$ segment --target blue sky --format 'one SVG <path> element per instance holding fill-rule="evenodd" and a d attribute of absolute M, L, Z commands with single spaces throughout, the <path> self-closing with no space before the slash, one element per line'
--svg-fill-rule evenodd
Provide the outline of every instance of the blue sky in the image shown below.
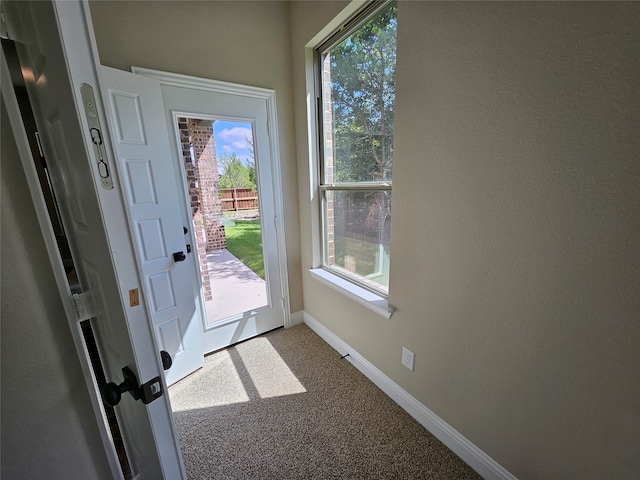
<path fill-rule="evenodd" d="M 246 164 L 246 160 L 251 157 L 244 137 L 252 138 L 251 127 L 253 126 L 249 123 L 230 121 L 224 121 L 218 120 L 213 123 L 213 127 L 216 150 L 216 156 L 219 158 L 228 153 L 235 153 Z"/>

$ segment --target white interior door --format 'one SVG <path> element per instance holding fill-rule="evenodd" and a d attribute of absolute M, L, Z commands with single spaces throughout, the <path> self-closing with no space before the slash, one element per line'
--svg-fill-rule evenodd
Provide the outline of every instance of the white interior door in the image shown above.
<path fill-rule="evenodd" d="M 277 201 L 278 185 L 274 178 L 278 173 L 274 167 L 272 129 L 267 101 L 267 97 L 271 92 L 253 87 L 236 86 L 208 80 L 141 69 L 133 69 L 138 73 L 160 79 L 168 129 L 172 129 L 176 138 L 176 121 L 178 117 L 201 118 L 245 122 L 252 125 L 255 161 L 257 173 L 263 255 L 265 265 L 266 303 L 262 308 L 247 311 L 213 322 L 205 320 L 202 326 L 204 351 L 208 353 L 284 325 L 288 315 L 288 299 L 286 293 L 286 272 L 282 237 L 283 233 L 276 228 L 281 207 Z M 173 165 L 176 180 L 183 193 L 182 211 L 185 223 L 190 221 L 183 162 L 179 140 L 171 145 L 174 154 Z M 200 308 L 206 310 L 201 296 Z"/>
<path fill-rule="evenodd" d="M 12 38 L 18 42 L 19 58 L 43 147 L 52 175 L 53 184 L 82 290 L 92 298 L 96 315 L 91 320 L 107 379 L 119 383 L 123 380 L 122 367 L 126 366 L 134 370 L 140 384 L 162 375 L 158 348 L 154 340 L 146 310 L 129 302 L 128 291 L 140 287 L 140 281 L 135 268 L 130 268 L 134 261 L 117 175 L 112 171 L 113 189 L 103 188 L 102 168 L 93 152 L 92 138 L 86 121 L 80 88 L 83 83 L 92 87 L 96 95 L 97 116 L 105 127 L 95 68 L 96 55 L 87 5 L 78 2 L 6 2 L 7 22 Z M 125 393 L 115 409 L 133 474 L 137 479 L 181 478 L 185 477 L 167 395 L 163 395 L 146 405 Z M 99 409 L 94 381 L 88 376 L 87 380 L 94 403 L 94 408 Z M 79 322 L 70 316 L 70 326 L 76 340 L 79 336 Z M 83 366 L 87 363 L 81 343 L 76 342 Z M 111 151 L 106 150 L 106 165 L 111 166 Z M 104 139 L 109 139 L 106 128 L 101 132 Z M 68 304 L 71 298 L 62 298 Z"/>
<path fill-rule="evenodd" d="M 204 365 L 200 312 L 196 310 L 197 297 L 192 288 L 192 280 L 197 275 L 187 247 L 183 230 L 186 225 L 182 220 L 179 203 L 183 198 L 178 194 L 171 164 L 172 158 L 168 134 L 163 116 L 162 96 L 159 81 L 107 67 L 101 67 L 101 78 L 105 104 L 109 110 L 112 136 L 117 152 L 119 172 L 129 216 L 130 228 L 134 235 L 138 264 L 145 283 L 144 296 L 153 321 L 157 343 L 174 358 L 172 367 L 165 372 L 167 384 L 174 383 Z"/>

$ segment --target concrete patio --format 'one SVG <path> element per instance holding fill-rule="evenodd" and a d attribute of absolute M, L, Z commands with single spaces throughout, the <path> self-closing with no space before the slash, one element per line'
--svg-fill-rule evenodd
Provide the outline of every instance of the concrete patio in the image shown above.
<path fill-rule="evenodd" d="M 209 270 L 213 299 L 206 302 L 207 323 L 210 325 L 219 320 L 248 311 L 254 310 L 267 305 L 266 282 L 245 265 L 226 249 L 207 254 L 207 259 Z"/>

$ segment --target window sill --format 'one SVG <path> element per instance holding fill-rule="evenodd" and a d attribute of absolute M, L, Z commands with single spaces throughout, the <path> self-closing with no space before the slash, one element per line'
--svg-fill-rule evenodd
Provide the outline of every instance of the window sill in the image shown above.
<path fill-rule="evenodd" d="M 391 318 L 393 312 L 393 308 L 389 306 L 386 298 L 372 292 L 356 285 L 340 277 L 320 268 L 316 268 L 309 270 L 313 278 L 330 287 L 355 301 L 381 316 L 387 319 Z"/>

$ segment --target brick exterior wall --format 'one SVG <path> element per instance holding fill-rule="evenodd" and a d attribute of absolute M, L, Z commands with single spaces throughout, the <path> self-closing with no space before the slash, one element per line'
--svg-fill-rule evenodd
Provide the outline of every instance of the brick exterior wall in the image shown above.
<path fill-rule="evenodd" d="M 226 239 L 224 229 L 220 221 L 222 217 L 222 204 L 219 197 L 219 179 L 212 126 L 198 125 L 198 120 L 183 118 L 178 118 L 178 126 L 181 138 L 182 152 L 188 187 L 194 234 L 200 268 L 205 301 L 212 300 L 211 282 L 206 253 L 226 248 Z M 193 160 L 190 149 L 193 148 Z"/>
<path fill-rule="evenodd" d="M 323 64 L 323 98 L 324 140 L 324 183 L 333 184 L 333 161 L 332 120 L 331 81 L 330 54 L 326 54 Z M 335 261 L 334 219 L 333 191 L 326 191 L 326 234 L 326 260 L 328 265 L 333 265 Z"/>
<path fill-rule="evenodd" d="M 222 213 L 222 204 L 219 194 L 219 178 L 212 125 L 207 121 L 207 125 L 201 125 L 197 119 L 187 119 L 187 126 L 196 164 L 195 166 L 200 194 L 200 205 L 205 227 L 207 242 L 206 252 L 210 252 L 226 248 L 226 239 L 224 229 L 221 223 Z"/>

